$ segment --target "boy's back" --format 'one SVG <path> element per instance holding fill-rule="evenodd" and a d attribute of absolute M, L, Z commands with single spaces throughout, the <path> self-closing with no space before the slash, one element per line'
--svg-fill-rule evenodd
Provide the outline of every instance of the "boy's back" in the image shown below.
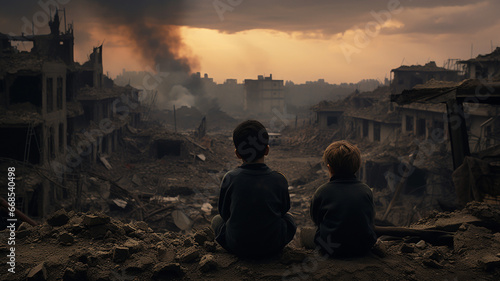
<path fill-rule="evenodd" d="M 283 175 L 270 169 L 265 163 L 246 164 L 226 174 L 222 183 L 219 204 L 219 213 L 226 223 L 217 239 L 222 246 L 239 255 L 252 256 L 264 256 L 278 253 L 293 237 L 295 230 L 295 226 L 292 220 L 289 220 L 286 214 L 290 207 L 290 203 L 287 180 Z"/>

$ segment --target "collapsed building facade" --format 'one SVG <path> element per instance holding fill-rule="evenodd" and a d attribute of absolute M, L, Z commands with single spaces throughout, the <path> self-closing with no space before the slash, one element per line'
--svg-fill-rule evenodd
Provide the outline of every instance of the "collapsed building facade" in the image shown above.
<path fill-rule="evenodd" d="M 442 87 L 448 89 L 457 85 L 462 77 L 459 71 L 437 67 L 433 61 L 423 66 L 402 66 L 391 71 L 395 74 L 390 87 L 380 87 L 373 91 L 361 93 L 356 91 L 342 101 L 334 102 L 322 102 L 312 108 L 316 113 L 318 127 L 323 130 L 323 134 L 331 134 L 334 130 L 344 138 L 356 142 L 362 149 L 364 159 L 358 177 L 374 188 L 377 199 L 375 203 L 383 210 L 387 208 L 395 191 L 402 184 L 401 194 L 405 197 L 405 204 L 383 218 L 400 225 L 408 224 L 421 216 L 420 210 L 444 209 L 454 205 L 457 201 L 452 175 L 453 171 L 459 167 L 463 161 L 463 156 L 457 163 L 456 150 L 463 149 L 468 153 L 472 152 L 477 153 L 486 149 L 491 149 L 499 142 L 493 133 L 497 131 L 499 107 L 492 103 L 459 104 L 462 113 L 457 113 L 465 121 L 460 123 L 466 132 L 459 137 L 467 141 L 458 148 L 450 140 L 456 138 L 455 126 L 450 126 L 448 122 L 455 122 L 455 116 L 446 109 L 452 106 L 442 102 L 396 102 L 393 97 L 404 91 L 416 91 L 413 95 L 415 101 L 421 93 L 418 89 L 423 87 L 432 89 Z M 465 61 L 465 75 L 476 71 L 469 68 L 477 59 Z M 488 73 L 499 73 L 490 66 L 496 64 L 488 62 Z M 492 56 L 479 56 L 481 61 Z"/>
<path fill-rule="evenodd" d="M 41 218 L 54 209 L 56 202 L 69 201 L 77 195 L 74 190 L 69 190 L 67 182 L 73 179 L 80 164 L 94 162 L 100 157 L 104 157 L 116 150 L 124 128 L 128 125 L 137 125 L 140 120 L 140 109 L 138 101 L 139 90 L 129 87 L 119 87 L 103 74 L 102 46 L 94 48 L 89 60 L 82 65 L 74 61 L 74 38 L 72 25 L 67 25 L 61 32 L 58 12 L 49 23 L 51 33 L 46 35 L 29 35 L 13 36 L 0 33 L 0 130 L 3 136 L 10 136 L 2 138 L 1 162 L 5 165 L 15 166 L 20 171 L 24 170 L 16 191 L 16 203 L 19 210 L 34 218 Z M 19 42 L 33 45 L 31 52 L 20 51 L 12 45 Z"/>
<path fill-rule="evenodd" d="M 273 110 L 277 110 L 281 113 L 285 111 L 285 97 L 284 84 L 283 80 L 273 80 L 272 74 L 268 77 L 266 77 L 259 75 L 257 80 L 251 79 L 245 79 L 244 83 L 245 85 L 245 89 L 244 110 L 248 113 L 254 114 L 258 116 L 262 114 L 267 115 L 273 114 Z"/>

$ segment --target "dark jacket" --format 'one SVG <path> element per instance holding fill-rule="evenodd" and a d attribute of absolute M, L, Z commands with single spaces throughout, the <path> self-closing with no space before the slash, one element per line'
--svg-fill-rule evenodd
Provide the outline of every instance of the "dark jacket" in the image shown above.
<path fill-rule="evenodd" d="M 266 164 L 245 164 L 227 173 L 222 182 L 218 207 L 219 212 L 225 223 L 216 239 L 223 248 L 240 256 L 259 257 L 272 255 L 279 252 L 292 240 L 296 230 L 294 221 L 287 213 L 290 208 L 290 201 L 287 180 L 282 174 L 271 170 Z"/>
<path fill-rule="evenodd" d="M 376 241 L 376 235 L 374 231 L 374 218 L 375 214 L 373 200 L 373 195 L 371 189 L 365 184 L 360 181 L 354 176 L 340 178 L 332 177 L 328 183 L 324 184 L 317 189 L 312 199 L 310 211 L 312 219 L 318 228 L 315 237 L 315 243 L 325 252 L 333 256 L 356 256 L 365 254 L 373 246 Z"/>

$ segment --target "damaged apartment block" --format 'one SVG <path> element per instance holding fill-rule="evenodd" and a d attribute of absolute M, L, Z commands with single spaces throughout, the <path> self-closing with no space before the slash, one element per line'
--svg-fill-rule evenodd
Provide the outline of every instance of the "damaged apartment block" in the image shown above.
<path fill-rule="evenodd" d="M 74 163 L 94 162 L 99 158 L 111 153 L 117 149 L 121 135 L 126 125 L 137 125 L 140 120 L 138 101 L 139 91 L 129 86 L 119 87 L 103 74 L 102 55 L 102 46 L 94 48 L 89 60 L 82 65 L 74 61 L 74 38 L 72 25 L 64 26 L 64 30 L 60 31 L 60 19 L 57 12 L 49 23 L 51 34 L 13 36 L 0 33 L 0 131 L 3 137 L 0 142 L 3 148 L 0 157 L 2 166 L 13 166 L 26 170 L 17 190 L 17 203 L 19 210 L 34 218 L 41 218 L 56 208 L 61 207 L 60 202 L 66 201 L 71 203 L 77 194 L 69 188 L 79 168 Z M 16 43 L 32 46 L 31 51 L 21 51 L 14 47 Z M 91 153 L 80 153 L 91 149 Z"/>

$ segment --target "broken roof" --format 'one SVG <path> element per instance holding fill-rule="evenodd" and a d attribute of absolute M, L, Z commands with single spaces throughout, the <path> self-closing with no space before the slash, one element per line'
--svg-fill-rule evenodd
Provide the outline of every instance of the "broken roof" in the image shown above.
<path fill-rule="evenodd" d="M 22 52 L 18 53 L 14 53 L 0 56 L 0 78 L 5 76 L 7 74 L 13 74 L 17 73 L 21 71 L 30 72 L 41 72 L 44 63 L 47 59 L 28 52 Z"/>
<path fill-rule="evenodd" d="M 434 61 L 431 61 L 426 64 L 422 66 L 423 65 L 415 65 L 409 66 L 403 65 L 395 69 L 392 69 L 391 72 L 407 71 L 412 72 L 459 72 L 455 70 L 450 70 L 443 67 L 438 67 Z"/>
<path fill-rule="evenodd" d="M 345 109 L 345 103 L 342 101 L 328 101 L 324 100 L 311 107 L 311 110 L 317 112 L 343 112 Z"/>
<path fill-rule="evenodd" d="M 489 54 L 483 55 L 479 55 L 475 58 L 467 60 L 462 61 L 458 61 L 458 63 L 465 64 L 476 62 L 491 62 L 495 61 L 496 62 L 500 61 L 500 47 L 497 47 L 494 51 Z"/>
<path fill-rule="evenodd" d="M 391 95 L 391 101 L 401 104 L 407 104 L 415 102 L 422 103 L 445 103 L 453 99 L 457 99 L 461 102 L 468 101 L 477 103 L 496 104 L 496 105 L 500 104 L 500 81 L 494 80 L 489 80 L 470 79 L 460 82 L 449 82 L 432 80 L 425 84 L 417 86 L 409 90 L 404 90 L 401 94 Z"/>
<path fill-rule="evenodd" d="M 77 94 L 76 99 L 80 101 L 89 100 L 101 100 L 113 98 L 117 98 L 119 97 L 127 91 L 127 88 L 114 85 L 112 88 L 96 88 L 87 86 L 78 90 Z"/>

